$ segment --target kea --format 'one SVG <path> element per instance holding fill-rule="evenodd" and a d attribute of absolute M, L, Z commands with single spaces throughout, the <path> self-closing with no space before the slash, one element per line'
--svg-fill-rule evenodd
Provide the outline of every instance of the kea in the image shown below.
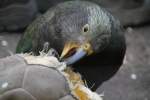
<path fill-rule="evenodd" d="M 124 35 L 124 31 L 120 24 L 120 22 L 107 11 L 100 6 L 92 2 L 75 0 L 73 1 L 68 1 L 58 4 L 50 9 L 44 14 L 40 16 L 27 28 L 16 49 L 16 52 L 19 53 L 33 52 L 33 54 L 38 55 L 41 50 L 46 47 L 48 49 L 52 48 L 57 51 L 59 60 L 65 62 L 69 66 L 75 71 L 80 73 L 85 81 L 86 85 L 94 91 L 104 82 L 112 77 L 119 69 L 123 62 L 125 54 L 126 48 L 126 44 Z"/>

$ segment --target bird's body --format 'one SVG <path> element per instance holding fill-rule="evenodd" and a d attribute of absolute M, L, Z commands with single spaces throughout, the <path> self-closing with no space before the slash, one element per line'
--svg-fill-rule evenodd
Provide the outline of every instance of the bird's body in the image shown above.
<path fill-rule="evenodd" d="M 89 55 L 79 60 L 80 59 L 73 61 L 71 60 L 66 60 L 70 63 L 74 62 L 72 65 L 74 69 L 82 74 L 84 79 L 86 79 L 88 84 L 94 85 L 93 90 L 94 90 L 104 81 L 108 79 L 112 76 L 114 75 L 121 65 L 123 60 L 126 48 L 124 36 L 122 30 L 118 21 L 114 19 L 114 17 L 102 8 L 96 4 L 84 1 L 71 1 L 63 3 L 57 5 L 57 6 L 50 8 L 46 13 L 35 20 L 27 29 L 24 35 L 20 41 L 17 48 L 17 52 L 29 52 L 33 51 L 37 55 L 43 48 L 44 43 L 49 43 L 50 48 L 54 48 L 60 54 L 63 50 L 64 46 L 68 43 L 75 46 L 70 47 L 70 49 L 66 52 L 69 52 L 73 49 L 77 51 L 78 48 L 86 47 L 86 43 L 90 44 L 89 48 L 84 50 Z"/>
<path fill-rule="evenodd" d="M 120 34 L 120 37 L 119 35 L 115 37 L 114 35 L 114 37 L 108 46 L 102 51 L 97 54 L 85 57 L 86 58 L 82 59 L 73 65 L 74 66 L 73 68 L 84 76 L 84 78 L 86 81 L 88 85 L 88 86 L 92 88 L 92 90 L 96 90 L 102 83 L 109 79 L 118 71 L 121 66 L 123 62 L 124 57 L 126 49 L 125 39 L 123 35 Z"/>

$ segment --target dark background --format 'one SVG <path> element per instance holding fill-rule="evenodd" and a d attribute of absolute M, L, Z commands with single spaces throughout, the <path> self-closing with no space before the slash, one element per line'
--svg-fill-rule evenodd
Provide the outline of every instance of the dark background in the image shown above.
<path fill-rule="evenodd" d="M 150 100 L 150 44 L 150 0 L 88 0 L 98 4 L 110 11 L 115 17 L 119 18 L 126 31 L 125 30 L 125 34 L 127 42 L 127 48 L 126 57 L 124 61 L 124 65 L 123 65 L 115 76 L 108 81 L 103 84 L 97 91 L 99 93 L 104 93 L 104 100 Z M 0 58 L 5 57 L 12 54 L 15 52 L 15 48 L 20 37 L 23 33 L 25 28 L 39 15 L 43 13 L 50 7 L 51 7 L 60 2 L 66 1 L 68 0 L 35 0 L 37 1 L 31 0 L 0 0 Z"/>

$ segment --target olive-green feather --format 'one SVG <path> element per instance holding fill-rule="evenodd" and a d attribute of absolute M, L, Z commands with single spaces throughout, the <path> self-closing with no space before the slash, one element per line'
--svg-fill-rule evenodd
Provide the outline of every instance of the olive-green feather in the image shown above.
<path fill-rule="evenodd" d="M 16 53 L 20 53 L 31 52 L 32 44 L 32 33 L 25 33 L 25 34 L 19 42 L 16 49 Z"/>
<path fill-rule="evenodd" d="M 43 16 L 39 16 L 35 21 L 32 21 L 34 22 L 30 24 L 27 28 L 23 36 L 18 43 L 17 47 L 16 48 L 16 53 L 19 53 L 32 52 L 33 46 L 33 40 L 36 38 L 35 35 L 40 35 L 38 34 L 40 30 L 42 25 L 43 25 L 44 21 L 44 20 Z"/>

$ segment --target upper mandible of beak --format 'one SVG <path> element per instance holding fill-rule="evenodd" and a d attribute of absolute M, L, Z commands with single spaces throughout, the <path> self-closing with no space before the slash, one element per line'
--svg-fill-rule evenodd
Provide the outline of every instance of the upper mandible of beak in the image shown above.
<path fill-rule="evenodd" d="M 90 43 L 88 42 L 86 42 L 82 44 L 75 42 L 69 42 L 65 44 L 63 51 L 60 58 L 64 60 L 68 66 L 69 65 L 72 64 L 78 61 L 85 56 L 89 55 L 93 53 L 93 50 Z M 67 56 L 67 55 L 71 54 L 69 53 L 73 51 L 74 53 L 74 54 L 68 57 Z"/>
<path fill-rule="evenodd" d="M 67 57 L 70 53 L 70 52 L 75 50 L 80 47 L 80 44 L 76 42 L 70 41 L 71 42 L 67 42 L 64 46 L 63 50 L 61 54 L 60 59 L 63 59 Z"/>

